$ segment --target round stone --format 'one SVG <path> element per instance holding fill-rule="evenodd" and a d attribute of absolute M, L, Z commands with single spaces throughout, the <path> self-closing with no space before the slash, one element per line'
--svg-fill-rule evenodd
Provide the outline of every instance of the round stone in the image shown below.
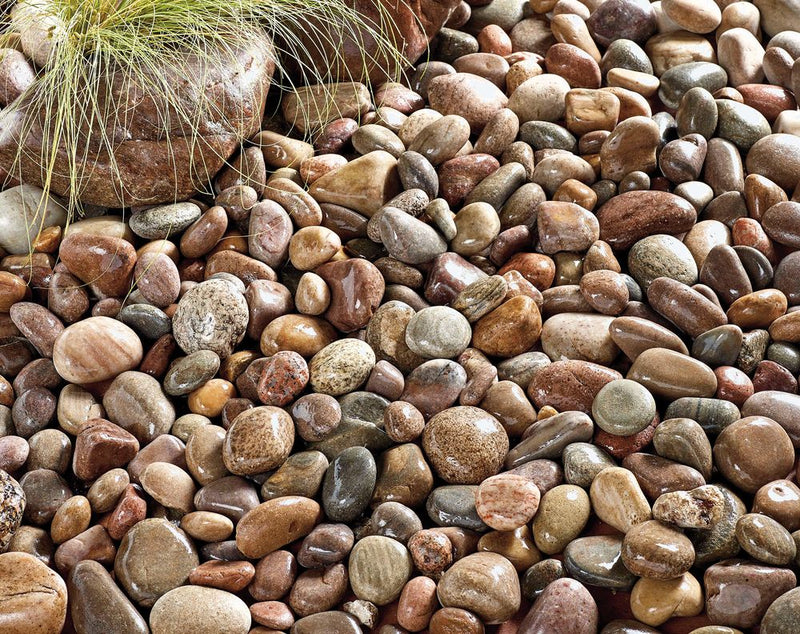
<path fill-rule="evenodd" d="M 165 519 L 150 518 L 138 522 L 125 534 L 118 549 L 114 565 L 114 572 L 117 580 L 133 600 L 141 606 L 150 607 L 163 595 L 185 583 L 190 573 L 199 563 L 198 555 L 192 542 L 184 532 Z"/>
<path fill-rule="evenodd" d="M 234 594 L 214 588 L 192 585 L 175 588 L 163 595 L 155 604 L 150 614 L 149 623 L 152 634 L 178 634 L 189 631 L 198 634 L 247 634 L 251 625 L 251 616 L 247 604 Z"/>
<path fill-rule="evenodd" d="M 651 393 L 639 383 L 626 379 L 619 379 L 606 384 L 598 393 L 592 404 L 592 414 L 595 422 L 600 428 L 609 433 L 618 436 L 629 436 L 637 433 L 649 426 L 656 414 L 656 403 Z"/>
<path fill-rule="evenodd" d="M 478 408 L 466 406 L 458 406 L 441 411 L 430 419 L 422 434 L 422 446 L 432 465 L 441 478 L 452 484 L 476 484 L 499 472 L 508 451 L 509 443 L 507 433 L 499 422 L 493 416 Z"/>
<path fill-rule="evenodd" d="M 689 570 L 694 563 L 695 555 L 692 543 L 683 533 L 656 520 L 649 520 L 631 528 L 626 534 L 623 540 L 621 555 L 626 568 L 637 576 L 666 580 L 678 577 Z"/>
<path fill-rule="evenodd" d="M 249 316 L 248 306 L 244 296 L 230 282 L 220 279 L 213 279 L 201 283 L 191 288 L 181 297 L 173 318 L 173 334 L 178 345 L 188 354 L 202 350 L 210 350 L 216 353 L 222 358 L 228 357 L 244 336 L 248 324 Z"/>
<path fill-rule="evenodd" d="M 59 375 L 68 382 L 81 384 L 97 382 L 113 378 L 125 371 L 137 367 L 142 360 L 143 350 L 141 341 L 133 330 L 118 320 L 107 317 L 99 316 L 82 320 L 68 327 L 58 336 L 53 347 L 53 362 Z"/>
<path fill-rule="evenodd" d="M 468 346 L 472 337 L 472 331 L 468 320 L 460 313 L 452 308 L 445 306 L 433 306 L 417 312 L 408 323 L 405 334 L 405 341 L 411 351 L 425 358 L 453 358 L 461 354 Z"/>
<path fill-rule="evenodd" d="M 461 608 L 475 613 L 487 624 L 501 623 L 511 618 L 519 609 L 521 601 L 521 590 L 517 573 L 512 564 L 504 557 L 495 553 L 484 552 L 469 555 L 457 561 L 443 574 L 438 586 L 437 592 L 440 603 L 445 607 Z"/>
<path fill-rule="evenodd" d="M 410 554 L 404 545 L 393 539 L 384 536 L 372 535 L 358 541 L 351 552 L 349 560 L 349 580 L 353 591 L 359 599 L 370 601 L 379 606 L 386 605 L 399 597 L 412 572 L 412 562 Z"/>
<path fill-rule="evenodd" d="M 295 438 L 294 424 L 290 416 L 282 409 L 271 406 L 261 406 L 244 411 L 238 415 L 229 429 L 223 445 L 223 458 L 225 465 L 230 472 L 239 475 L 252 475 L 267 472 L 281 465 L 289 457 Z"/>
<path fill-rule="evenodd" d="M 760 630 L 761 634 L 792 634 L 796 631 L 798 621 L 800 618 L 800 588 L 796 588 L 789 591 L 777 599 L 775 601 L 766 612 L 762 621 Z"/>
<path fill-rule="evenodd" d="M 492 528 L 499 531 L 510 531 L 527 524 L 536 513 L 539 505 L 540 495 L 538 487 L 530 480 L 518 475 L 506 473 L 487 478 L 480 484 L 476 493 L 476 510 L 483 521 Z"/>
<path fill-rule="evenodd" d="M 348 338 L 335 341 L 327 345 L 314 355 L 309 364 L 310 382 L 312 389 L 316 392 L 336 396 L 342 395 L 354 391 L 366 381 L 376 361 L 375 353 L 368 344 L 357 339 Z"/>
<path fill-rule="evenodd" d="M 734 485 L 749 493 L 754 493 L 763 485 L 786 476 L 791 471 L 794 461 L 794 449 L 790 438 L 784 429 L 773 420 L 760 416 L 750 416 L 735 422 L 724 429 L 718 437 L 713 449 L 714 462 L 724 477 Z"/>

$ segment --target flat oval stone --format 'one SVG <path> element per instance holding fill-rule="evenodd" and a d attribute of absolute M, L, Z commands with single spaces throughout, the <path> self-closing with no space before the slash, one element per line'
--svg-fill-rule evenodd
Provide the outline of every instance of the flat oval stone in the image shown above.
<path fill-rule="evenodd" d="M 323 485 L 322 500 L 326 516 L 331 520 L 341 522 L 351 522 L 360 516 L 369 504 L 375 485 L 377 473 L 375 461 L 371 453 L 363 447 L 351 447 L 341 452 L 331 463 L 326 473 Z"/>
<path fill-rule="evenodd" d="M 199 634 L 245 634 L 250 630 L 251 620 L 250 611 L 245 603 L 235 595 L 219 589 L 192 585 L 172 589 L 158 600 L 151 611 L 149 621 L 152 634 L 176 634 L 188 628 Z"/>
<path fill-rule="evenodd" d="M 129 220 L 130 229 L 139 236 L 150 240 L 165 239 L 172 235 L 180 233 L 199 218 L 202 210 L 195 204 L 190 202 L 180 202 L 172 204 L 156 206 L 145 210 L 138 211 L 132 214 Z"/>
<path fill-rule="evenodd" d="M 743 103 L 725 99 L 717 99 L 718 119 L 717 135 L 732 142 L 744 153 L 748 152 L 754 143 L 771 134 L 771 127 L 764 115 L 754 108 Z"/>
<path fill-rule="evenodd" d="M 363 631 L 358 620 L 353 616 L 345 612 L 337 611 L 325 611 L 303 617 L 295 622 L 291 629 L 291 634 L 318 634 L 323 631 L 332 634 L 358 634 Z"/>
<path fill-rule="evenodd" d="M 494 553 L 475 553 L 455 562 L 443 575 L 438 585 L 437 592 L 440 603 L 445 607 L 457 607 L 475 612 L 486 624 L 502 623 L 515 614 L 521 604 L 521 592 L 517 572 L 506 558 Z"/>
<path fill-rule="evenodd" d="M 167 433 L 175 420 L 175 409 L 161 389 L 159 382 L 151 376 L 141 372 L 127 371 L 119 375 L 110 385 L 103 397 L 103 405 L 110 420 L 131 433 L 143 444 L 150 442 L 159 435 Z"/>
<path fill-rule="evenodd" d="M 625 379 L 609 382 L 603 387 L 595 398 L 592 407 L 592 413 L 595 423 L 603 430 L 614 435 L 627 436 L 635 434 L 646 428 L 651 422 L 656 413 L 656 406 L 655 401 L 649 391 L 643 386 L 636 382 Z"/>
<path fill-rule="evenodd" d="M 798 421 L 798 412 L 800 412 L 800 396 L 773 390 L 766 390 L 753 395 L 747 399 L 742 407 L 742 416 L 762 416 L 772 419 L 784 428 L 795 447 L 800 446 L 800 421 Z"/>
<path fill-rule="evenodd" d="M 560 313 L 547 319 L 542 326 L 541 339 L 543 351 L 554 361 L 569 359 L 584 361 L 605 365 L 611 364 L 618 354 L 619 350 L 611 337 L 609 330 L 614 317 L 589 313 Z"/>
<path fill-rule="evenodd" d="M 615 318 L 608 328 L 612 338 L 625 355 L 633 361 L 643 352 L 652 348 L 666 348 L 685 355 L 690 354 L 680 337 L 666 328 L 648 319 L 630 316 L 624 316 Z"/>
<path fill-rule="evenodd" d="M 337 396 L 354 391 L 366 381 L 376 361 L 375 353 L 367 343 L 356 339 L 341 339 L 328 344 L 313 357 L 309 363 L 310 385 L 315 392 Z"/>
<path fill-rule="evenodd" d="M 606 241 L 615 249 L 623 250 L 631 247 L 638 241 L 648 236 L 658 234 L 679 234 L 689 230 L 696 223 L 697 213 L 694 207 L 686 200 L 669 192 L 651 191 L 635 191 L 624 193 L 614 197 L 600 208 L 597 213 L 600 229 L 600 239 Z"/>
<path fill-rule="evenodd" d="M 621 557 L 622 539 L 617 536 L 593 536 L 578 538 L 568 544 L 564 551 L 564 566 L 569 575 L 582 583 L 609 589 L 626 591 L 632 588 L 637 579 L 635 575 L 627 570 Z"/>
<path fill-rule="evenodd" d="M 695 555 L 692 543 L 683 533 L 656 520 L 649 520 L 631 528 L 624 536 L 621 553 L 622 560 L 626 568 L 638 576 L 666 580 L 678 577 L 689 570 L 693 564 Z"/>
<path fill-rule="evenodd" d="M 507 468 L 513 468 L 535 459 L 544 458 L 556 459 L 560 457 L 565 447 L 574 442 L 587 441 L 591 439 L 594 429 L 591 419 L 585 414 L 581 412 L 567 411 L 539 420 L 531 425 L 526 431 L 521 442 L 508 452 L 505 461 Z"/>
<path fill-rule="evenodd" d="M 93 383 L 113 378 L 125 371 L 137 367 L 142 358 L 143 350 L 141 341 L 134 331 L 117 320 L 102 316 L 87 318 L 67 327 L 56 340 L 53 349 L 53 363 L 60 376 L 71 383 Z"/>
<path fill-rule="evenodd" d="M 798 181 L 797 175 L 800 171 L 800 138 L 795 135 L 787 134 L 772 134 L 754 143 L 747 155 L 746 164 L 748 172 L 762 175 L 768 178 L 780 187 L 791 191 L 796 185 Z"/>
<path fill-rule="evenodd" d="M 84 634 L 104 634 L 112 631 L 121 634 L 147 634 L 149 631 L 145 620 L 101 564 L 92 560 L 85 560 L 78 563 L 73 569 L 68 580 L 68 587 L 70 599 L 70 612 L 73 625 L 77 632 Z"/>
<path fill-rule="evenodd" d="M 150 518 L 138 522 L 126 533 L 119 546 L 114 565 L 115 577 L 132 599 L 141 606 L 151 607 L 159 597 L 186 582 L 190 573 L 199 563 L 198 555 L 192 542 L 183 531 L 164 519 Z M 165 561 L 170 561 L 170 566 L 160 565 Z"/>
<path fill-rule="evenodd" d="M 697 281 L 698 273 L 697 265 L 688 248 L 679 240 L 670 235 L 656 234 L 637 241 L 631 248 L 628 255 L 628 265 L 630 273 L 642 288 L 646 291 L 652 281 L 659 277 L 667 277 L 682 283 L 691 285 Z"/>
<path fill-rule="evenodd" d="M 406 443 L 389 449 L 380 456 L 378 463 L 378 475 L 372 497 L 372 505 L 387 501 L 395 501 L 411 507 L 417 507 L 425 501 L 433 486 L 433 475 L 418 444 Z"/>
<path fill-rule="evenodd" d="M 483 522 L 477 512 L 475 504 L 475 497 L 478 487 L 474 485 L 450 485 L 435 488 L 428 497 L 426 505 L 426 511 L 433 522 L 440 526 L 453 526 L 476 531 L 483 531 L 488 530 L 488 526 Z"/>
<path fill-rule="evenodd" d="M 717 378 L 708 366 L 692 358 L 664 348 L 653 348 L 639 355 L 629 371 L 627 377 L 640 383 L 656 396 L 672 400 L 685 396 L 712 397 L 717 390 Z"/>
<path fill-rule="evenodd" d="M 738 408 L 731 402 L 718 399 L 687 397 L 683 397 L 672 402 L 668 407 L 665 413 L 665 418 L 687 418 L 697 421 L 706 433 L 716 435 L 729 425 L 741 418 Z"/>
<path fill-rule="evenodd" d="M 359 598 L 380 606 L 388 604 L 398 598 L 412 571 L 412 562 L 409 552 L 403 544 L 388 537 L 373 535 L 359 540 L 351 551 L 349 561 L 349 580 L 354 593 Z"/>
<path fill-rule="evenodd" d="M 419 311 L 410 319 L 406 328 L 405 337 L 406 343 L 411 351 L 425 358 L 452 358 L 461 354 L 468 346 L 472 337 L 472 330 L 466 318 L 457 311 L 452 308 L 444 306 L 433 306 Z"/>
<path fill-rule="evenodd" d="M 601 174 L 603 178 L 618 182 L 632 171 L 652 172 L 656 166 L 656 151 L 659 145 L 660 137 L 658 126 L 651 118 L 643 116 L 634 116 L 624 120 L 616 126 L 601 146 L 600 153 Z M 671 231 L 662 231 L 659 233 L 674 233 Z M 603 231 L 601 222 L 601 236 Z"/>
<path fill-rule="evenodd" d="M 266 501 L 250 510 L 242 516 L 236 528 L 236 546 L 247 558 L 258 559 L 308 534 L 322 518 L 322 512 L 318 503 L 311 499 L 297 496 L 285 496 Z"/>
<path fill-rule="evenodd" d="M 661 277 L 654 280 L 647 289 L 647 298 L 654 309 L 692 337 L 696 337 L 713 328 L 726 324 L 728 319 L 722 309 L 693 288 L 667 277 Z"/>
<path fill-rule="evenodd" d="M 200 350 L 175 361 L 170 367 L 163 380 L 164 391 L 168 394 L 174 396 L 180 396 L 188 394 L 215 376 L 220 366 L 220 358 L 216 353 L 210 350 Z"/>
<path fill-rule="evenodd" d="M 796 545 L 790 533 L 774 519 L 759 513 L 748 513 L 739 518 L 736 527 L 736 538 L 743 550 L 755 559 L 768 564 L 783 566 L 789 564 L 796 556 Z"/>
<path fill-rule="evenodd" d="M 29 634 L 33 632 L 44 634 L 60 634 L 65 621 L 67 610 L 67 588 L 61 577 L 32 555 L 19 552 L 0 553 L 0 611 L 0 621 L 4 634 Z"/>
<path fill-rule="evenodd" d="M 661 77 L 661 83 L 658 94 L 661 99 L 666 106 L 673 109 L 678 107 L 683 96 L 690 88 L 701 87 L 713 93 L 727 84 L 727 74 L 723 68 L 714 63 L 699 61 L 676 65 L 666 71 Z"/>

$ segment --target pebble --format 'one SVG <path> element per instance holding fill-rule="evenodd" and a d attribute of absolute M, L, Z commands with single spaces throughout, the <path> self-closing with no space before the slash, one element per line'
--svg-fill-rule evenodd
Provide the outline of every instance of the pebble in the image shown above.
<path fill-rule="evenodd" d="M 630 606 L 633 614 L 639 621 L 656 628 L 671 618 L 684 616 L 689 617 L 699 615 L 704 606 L 702 588 L 696 578 L 688 572 L 677 578 L 668 580 L 662 580 L 647 578 L 641 578 L 634 587 L 630 599 Z"/>
<path fill-rule="evenodd" d="M 161 596 L 185 583 L 190 573 L 199 563 L 198 555 L 192 542 L 183 531 L 164 519 L 150 518 L 136 523 L 124 536 L 119 546 L 114 564 L 115 576 L 130 598 L 143 607 L 152 607 Z M 160 565 L 166 560 L 170 562 L 169 566 Z"/>
<path fill-rule="evenodd" d="M 445 608 L 454 607 L 472 611 L 488 624 L 500 623 L 509 619 L 519 609 L 521 600 L 521 591 L 516 571 L 507 559 L 494 553 L 476 553 L 463 558 L 454 563 L 442 576 L 437 589 L 439 601 Z"/>
<path fill-rule="evenodd" d="M 609 433 L 620 436 L 627 436 L 635 434 L 643 430 L 649 425 L 656 413 L 656 404 L 651 394 L 641 384 L 626 379 L 622 379 L 606 384 L 598 393 L 592 405 L 592 414 L 595 422 L 600 428 Z"/>
<path fill-rule="evenodd" d="M 110 575 L 100 563 L 90 560 L 85 560 L 77 563 L 67 581 L 70 600 L 70 614 L 75 630 L 87 634 L 99 634 L 110 631 L 118 632 L 122 634 L 147 634 L 149 630 L 146 622 L 136 608 L 123 593 Z"/>
<path fill-rule="evenodd" d="M 393 207 L 387 207 L 380 213 L 380 239 L 391 256 L 402 262 L 409 264 L 423 264 L 446 252 L 447 246 L 444 240 L 436 232 L 433 228 L 405 212 Z"/>
<path fill-rule="evenodd" d="M 376 465 L 371 453 L 363 447 L 351 447 L 341 452 L 331 463 L 325 475 L 322 492 L 322 501 L 326 516 L 333 521 L 350 522 L 360 516 L 366 508 L 371 498 L 376 479 Z"/>
<path fill-rule="evenodd" d="M 761 631 L 765 634 L 789 634 L 795 626 L 800 610 L 800 593 L 797 588 L 788 591 L 773 602 L 765 614 L 761 622 Z"/>
<path fill-rule="evenodd" d="M 621 552 L 622 561 L 627 569 L 637 576 L 664 580 L 677 578 L 690 569 L 694 562 L 695 554 L 691 541 L 679 531 L 656 520 L 649 520 L 631 528 L 624 536 Z"/>
<path fill-rule="evenodd" d="M 53 347 L 52 357 L 56 370 L 63 379 L 72 383 L 86 384 L 111 379 L 125 371 L 135 368 L 141 360 L 143 354 L 142 343 L 134 331 L 117 320 L 106 317 L 91 317 L 67 327 L 57 338 Z"/>
<path fill-rule="evenodd" d="M 185 586 L 170 590 L 157 600 L 150 613 L 149 622 L 152 634 L 176 634 L 188 627 L 200 634 L 245 634 L 250 630 L 251 622 L 250 612 L 246 604 L 233 594 L 218 589 L 199 586 Z"/>
<path fill-rule="evenodd" d="M 652 348 L 641 353 L 636 359 L 628 372 L 627 377 L 644 385 L 653 395 L 664 398 L 675 399 L 686 396 L 709 397 L 713 396 L 717 387 L 716 377 L 711 369 L 703 363 L 679 353 L 663 348 Z"/>
<path fill-rule="evenodd" d="M 552 632 L 571 631 L 577 634 L 590 634 L 597 631 L 599 618 L 598 607 L 594 599 L 583 584 L 574 579 L 562 578 L 551 582 L 541 593 L 521 623 L 518 631 L 522 634 L 533 634 L 537 632 Z"/>
<path fill-rule="evenodd" d="M 62 578 L 43 563 L 30 554 L 18 552 L 0 553 L 0 578 L 4 579 L 0 587 L 0 595 L 3 599 L 0 617 L 4 631 L 10 634 L 27 634 L 34 631 L 44 634 L 58 634 L 62 630 L 67 614 L 67 588 Z"/>
<path fill-rule="evenodd" d="M 188 354 L 202 350 L 211 350 L 224 359 L 232 353 L 235 345 L 239 343 L 244 336 L 249 317 L 247 303 L 242 295 L 235 290 L 231 284 L 220 280 L 209 280 L 194 287 L 182 296 L 173 318 L 173 333 L 179 346 Z"/>
<path fill-rule="evenodd" d="M 431 418 L 425 427 L 422 437 L 422 446 L 433 468 L 442 479 L 451 484 L 472 484 L 479 483 L 498 472 L 508 451 L 508 436 L 498 421 L 489 414 L 475 407 L 460 406 L 443 410 Z"/>
<path fill-rule="evenodd" d="M 566 484 L 556 486 L 547 491 L 542 499 L 532 525 L 533 535 L 537 548 L 542 552 L 548 555 L 554 555 L 562 552 L 571 541 L 578 537 L 587 524 L 591 510 L 589 497 L 584 490 L 574 485 Z"/>
<path fill-rule="evenodd" d="M 315 392 L 336 396 L 352 392 L 366 381 L 376 361 L 375 353 L 369 345 L 356 339 L 342 339 L 329 344 L 315 354 L 309 363 L 310 385 Z"/>
<path fill-rule="evenodd" d="M 542 319 L 535 301 L 528 296 L 519 295 L 508 300 L 478 320 L 473 329 L 473 338 L 472 345 L 486 354 L 508 358 L 529 350 L 539 339 L 542 329 Z"/>
<path fill-rule="evenodd" d="M 540 495 L 539 490 L 534 483 L 520 476 L 509 474 L 500 474 L 486 479 L 478 487 L 475 504 L 477 513 L 486 524 L 494 530 L 503 531 L 513 530 L 527 524 L 536 513 L 539 506 Z"/>
<path fill-rule="evenodd" d="M 147 444 L 160 435 L 168 432 L 175 420 L 175 409 L 161 389 L 159 382 L 151 376 L 138 371 L 127 371 L 118 375 L 110 385 L 103 396 L 103 406 L 110 421 L 118 425 L 135 436 L 141 444 Z"/>
<path fill-rule="evenodd" d="M 706 612 L 712 621 L 733 627 L 745 629 L 756 626 L 761 620 L 768 608 L 779 596 L 793 588 L 796 583 L 795 574 L 788 570 L 776 568 L 742 560 L 726 560 L 710 566 L 705 573 L 703 579 L 707 594 L 706 601 Z"/>
<path fill-rule="evenodd" d="M 244 411 L 235 419 L 224 439 L 222 454 L 225 465 L 230 472 L 239 475 L 251 475 L 266 472 L 281 465 L 288 457 L 294 442 L 294 426 L 291 417 L 281 409 L 271 406 L 261 406 Z"/>
<path fill-rule="evenodd" d="M 794 560 L 796 553 L 796 545 L 789 532 L 775 520 L 765 515 L 758 513 L 748 513 L 740 517 L 736 525 L 736 539 L 744 551 L 758 561 L 773 565 L 784 566 Z"/>
<path fill-rule="evenodd" d="M 406 328 L 405 339 L 410 350 L 424 358 L 453 358 L 461 354 L 469 345 L 472 333 L 469 323 L 465 317 L 452 308 L 444 306 L 435 306 L 418 311 L 409 321 Z"/>
<path fill-rule="evenodd" d="M 388 537 L 372 535 L 358 541 L 351 552 L 349 562 L 349 577 L 351 586 L 357 597 L 381 606 L 391 602 L 398 598 L 412 571 L 411 557 L 407 549 L 400 543 Z"/>
<path fill-rule="evenodd" d="M 236 546 L 246 557 L 255 559 L 263 557 L 289 543 L 308 534 L 319 521 L 321 517 L 321 510 L 319 504 L 308 498 L 296 496 L 285 496 L 269 500 L 247 511 L 239 521 L 236 530 Z"/>
<path fill-rule="evenodd" d="M 633 527 L 646 521 L 651 518 L 651 510 L 650 506 L 633 474 L 629 470 L 619 467 L 608 467 L 596 475 L 590 487 L 590 495 L 593 508 L 598 518 L 625 534 Z"/>
<path fill-rule="evenodd" d="M 636 576 L 627 570 L 621 557 L 621 552 L 623 541 L 619 537 L 602 535 L 578 538 L 570 542 L 564 550 L 564 567 L 570 576 L 583 583 L 599 587 L 625 591 L 630 590 L 636 581 Z"/>
<path fill-rule="evenodd" d="M 784 477 L 792 468 L 794 450 L 790 439 L 782 427 L 772 420 L 761 416 L 749 416 L 733 423 L 722 431 L 714 444 L 714 461 L 719 470 L 731 483 L 749 493 L 754 493 L 764 484 Z"/>
<path fill-rule="evenodd" d="M 473 131 L 480 132 L 496 113 L 508 105 L 508 100 L 498 87 L 485 78 L 469 73 L 457 73 L 438 76 L 431 80 L 428 86 L 428 99 L 430 107 L 444 115 L 459 115 L 467 121 Z"/>

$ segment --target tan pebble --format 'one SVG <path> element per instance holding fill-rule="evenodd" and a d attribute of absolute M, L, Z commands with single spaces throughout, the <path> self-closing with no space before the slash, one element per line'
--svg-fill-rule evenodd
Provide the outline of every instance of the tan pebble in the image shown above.
<path fill-rule="evenodd" d="M 534 537 L 536 545 L 544 554 L 551 555 L 562 552 L 568 543 L 580 535 L 588 521 L 591 510 L 591 505 L 589 497 L 583 489 L 575 485 L 564 484 L 555 487 L 546 492 L 542 499 L 536 516 L 532 524 Z"/>
<path fill-rule="evenodd" d="M 154 499 L 165 507 L 188 513 L 194 508 L 194 496 L 196 488 L 191 476 L 178 466 L 165 462 L 154 462 L 148 465 L 140 477 L 143 489 Z"/>
<path fill-rule="evenodd" d="M 619 467 L 608 467 L 596 475 L 590 487 L 590 495 L 593 509 L 598 518 L 620 531 L 625 533 L 638 524 L 651 519 L 651 508 L 635 477 L 629 470 Z"/>
<path fill-rule="evenodd" d="M 312 270 L 330 260 L 341 247 L 341 241 L 338 235 L 331 230 L 320 226 L 301 227 L 292 237 L 289 243 L 289 256 L 292 264 L 297 270 L 304 271 Z"/>
<path fill-rule="evenodd" d="M 681 28 L 692 33 L 702 34 L 709 33 L 718 27 L 722 19 L 722 13 L 720 7 L 712 0 L 662 0 L 662 7 L 666 16 Z"/>
<path fill-rule="evenodd" d="M 510 561 L 518 572 L 523 572 L 542 559 L 542 555 L 536 547 L 532 534 L 528 526 L 524 525 L 512 531 L 491 531 L 481 536 L 477 546 L 478 552 L 493 552 L 501 555 Z"/>
<path fill-rule="evenodd" d="M 469 555 L 455 562 L 443 575 L 439 583 L 437 592 L 440 603 L 445 607 L 455 607 L 470 610 L 488 624 L 502 623 L 512 617 L 520 607 L 521 593 L 517 572 L 507 559 L 498 554 L 485 552 Z"/>
<path fill-rule="evenodd" d="M 702 588 L 695 577 L 687 572 L 677 578 L 669 580 L 661 580 L 646 578 L 640 579 L 633 588 L 630 599 L 630 605 L 634 616 L 640 621 L 650 626 L 657 627 L 673 617 L 687 617 L 699 615 L 704 605 Z"/>
<path fill-rule="evenodd" d="M 621 553 L 622 560 L 628 570 L 637 576 L 658 579 L 673 579 L 688 571 L 694 563 L 695 551 L 691 541 L 680 531 L 656 520 L 649 520 L 631 528 L 624 537 Z"/>
<path fill-rule="evenodd" d="M 234 527 L 232 521 L 227 517 L 218 513 L 207 511 L 195 511 L 185 514 L 181 519 L 180 526 L 187 534 L 196 539 L 208 542 L 219 542 L 228 538 L 233 532 Z"/>
<path fill-rule="evenodd" d="M 586 89 L 573 89 L 568 92 L 565 99 L 565 118 L 566 126 L 575 136 L 598 130 L 613 130 L 617 123 L 620 111 L 620 101 L 614 94 L 598 90 Z"/>
<path fill-rule="evenodd" d="M 126 470 L 120 468 L 116 468 L 108 471 L 99 477 L 91 486 L 86 495 L 90 503 L 92 511 L 96 513 L 104 513 L 113 509 L 123 492 L 130 482 L 130 478 Z"/>
<path fill-rule="evenodd" d="M 215 378 L 208 381 L 203 385 L 192 392 L 188 396 L 188 405 L 191 412 L 197 414 L 212 418 L 220 415 L 224 406 L 227 401 L 236 395 L 236 390 L 233 384 L 226 380 L 219 378 Z"/>
<path fill-rule="evenodd" d="M 322 518 L 322 512 L 318 503 L 311 499 L 298 496 L 285 496 L 266 501 L 243 515 L 236 528 L 236 546 L 247 558 L 258 559 L 308 534 Z"/>
<path fill-rule="evenodd" d="M 60 544 L 72 538 L 86 530 L 89 526 L 91 519 L 91 506 L 88 499 L 83 496 L 73 496 L 64 502 L 57 510 L 53 518 L 50 529 L 50 533 L 54 543 Z"/>
<path fill-rule="evenodd" d="M 307 272 L 302 275 L 298 284 L 294 299 L 296 308 L 300 313 L 308 315 L 319 315 L 325 312 L 329 306 L 331 297 L 329 288 L 323 279 L 319 276 L 312 272 Z"/>

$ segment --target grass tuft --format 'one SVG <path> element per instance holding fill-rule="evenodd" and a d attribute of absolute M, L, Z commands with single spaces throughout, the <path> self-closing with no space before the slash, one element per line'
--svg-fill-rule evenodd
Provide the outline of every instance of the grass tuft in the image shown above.
<path fill-rule="evenodd" d="M 297 88 L 292 78 L 300 77 L 299 84 L 324 82 L 329 78 L 309 62 L 309 52 L 338 50 L 345 40 L 362 43 L 362 67 L 347 69 L 357 81 L 370 67 L 402 66 L 401 46 L 389 11 L 381 0 L 375 0 L 380 19 L 372 21 L 355 10 L 348 0 L 20 0 L 5 20 L 2 37 L 11 42 L 18 35 L 23 51 L 35 63 L 37 74 L 34 83 L 13 103 L 0 112 L 0 128 L 19 131 L 19 151 L 11 166 L 5 166 L 10 178 L 22 179 L 22 162 L 33 162 L 41 169 L 41 183 L 45 192 L 53 191 L 54 176 L 70 184 L 63 194 L 70 212 L 80 212 L 81 202 L 98 148 L 108 153 L 112 173 L 120 173 L 114 159 L 114 150 L 124 139 L 130 112 L 124 106 L 145 98 L 160 106 L 153 126 L 167 143 L 175 131 L 189 140 L 191 149 L 204 142 L 200 122 L 217 120 L 232 109 L 213 102 L 205 94 L 205 74 L 216 65 L 241 64 L 240 50 L 258 43 L 277 67 L 275 82 L 285 91 Z M 27 156 L 25 140 L 30 133 L 41 134 L 35 153 Z M 334 107 L 330 95 L 324 95 L 320 103 L 308 104 L 316 113 Z M 122 79 L 123 93 L 108 80 L 113 76 Z M 282 61 L 291 59 L 292 73 L 284 72 Z M 203 173 L 203 166 L 193 166 L 193 173 Z M 376 53 L 371 56 L 366 53 L 368 43 Z M 126 205 L 136 205 L 136 200 L 125 199 Z M 66 153 L 66 163 L 56 155 Z"/>

